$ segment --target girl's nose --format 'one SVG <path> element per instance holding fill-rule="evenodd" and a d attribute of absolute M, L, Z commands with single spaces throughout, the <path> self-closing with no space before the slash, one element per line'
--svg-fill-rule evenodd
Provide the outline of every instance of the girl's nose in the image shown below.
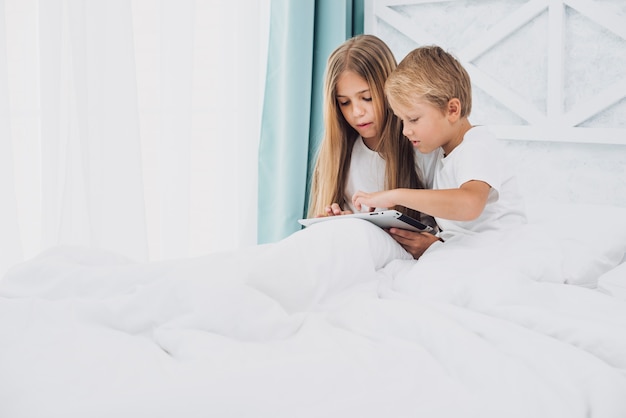
<path fill-rule="evenodd" d="M 364 107 L 356 105 L 354 105 L 353 108 L 353 115 L 356 116 L 361 116 L 365 114 L 365 110 Z"/>
<path fill-rule="evenodd" d="M 409 135 L 413 132 L 408 128 L 407 128 L 406 124 L 403 124 L 403 127 L 402 132 L 404 136 L 409 137 Z"/>

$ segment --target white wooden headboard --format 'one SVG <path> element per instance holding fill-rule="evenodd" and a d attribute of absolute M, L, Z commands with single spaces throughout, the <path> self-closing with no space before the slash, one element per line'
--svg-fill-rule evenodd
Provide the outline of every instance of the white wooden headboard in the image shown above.
<path fill-rule="evenodd" d="M 418 45 L 438 44 L 459 58 L 473 80 L 473 108 L 470 120 L 473 124 L 488 125 L 507 145 L 517 159 L 521 182 L 527 196 L 532 199 L 560 202 L 612 204 L 626 207 L 626 0 L 365 0 L 365 32 L 375 34 L 388 43 L 399 61 Z"/>

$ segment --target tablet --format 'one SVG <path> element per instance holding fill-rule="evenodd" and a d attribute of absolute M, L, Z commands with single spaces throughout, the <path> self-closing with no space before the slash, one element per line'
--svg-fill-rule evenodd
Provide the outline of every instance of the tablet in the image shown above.
<path fill-rule="evenodd" d="M 382 210 L 384 211 L 367 212 L 363 212 L 345 215 L 320 217 L 303 219 L 297 221 L 304 226 L 310 226 L 320 222 L 324 222 L 339 219 L 353 218 L 366 220 L 371 222 L 382 228 L 387 229 L 392 227 L 419 232 L 424 232 L 435 233 L 433 228 L 407 215 L 395 210 Z"/>

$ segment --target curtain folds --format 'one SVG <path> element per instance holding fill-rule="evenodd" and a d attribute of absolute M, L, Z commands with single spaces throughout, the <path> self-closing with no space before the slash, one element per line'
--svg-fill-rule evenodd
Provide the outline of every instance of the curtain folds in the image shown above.
<path fill-rule="evenodd" d="M 311 172 L 316 152 L 322 133 L 322 104 L 323 80 L 326 62 L 329 54 L 346 39 L 363 31 L 363 0 L 320 0 L 303 2 L 298 0 L 271 0 L 268 59 L 259 154 L 258 225 L 258 242 L 263 243 L 277 241 L 300 229 L 297 220 L 306 215 Z"/>
<path fill-rule="evenodd" d="M 8 85 L 6 39 L 0 39 L 0 196 L 3 196 L 0 206 L 0 258 L 0 274 L 23 258 L 23 249 L 19 225 L 17 221 L 17 205 L 15 189 L 14 167 L 9 112 L 9 100 Z M 0 33 L 6 33 L 4 0 L 0 0 Z"/>
<path fill-rule="evenodd" d="M 269 20 L 269 0 L 243 0 L 238 2 L 195 0 L 0 0 L 0 278 L 10 266 L 56 245 L 77 245 L 113 251 L 136 260 L 158 260 L 200 255 L 256 243 L 257 160 Z"/>
<path fill-rule="evenodd" d="M 130 3 L 124 0 L 113 0 L 106 2 L 65 2 L 61 0 L 39 2 L 39 75 L 41 119 L 42 197 L 43 234 L 42 243 L 44 248 L 59 244 L 92 246 L 119 252 L 135 259 L 147 259 L 148 255 L 144 214 L 136 81 L 133 44 L 127 41 L 132 39 L 132 16 Z"/>

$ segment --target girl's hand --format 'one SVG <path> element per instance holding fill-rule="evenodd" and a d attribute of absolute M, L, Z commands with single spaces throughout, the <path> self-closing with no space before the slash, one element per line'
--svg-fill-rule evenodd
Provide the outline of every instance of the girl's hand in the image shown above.
<path fill-rule="evenodd" d="M 343 211 L 341 207 L 337 203 L 333 203 L 325 208 L 326 216 L 337 216 L 342 215 L 351 214 L 354 213 L 350 210 L 347 210 Z"/>
<path fill-rule="evenodd" d="M 395 204 L 390 198 L 391 196 L 390 191 L 384 191 L 371 193 L 361 192 L 363 191 L 358 191 L 353 195 L 352 200 L 353 204 L 357 210 L 362 211 L 364 206 L 367 211 L 372 211 L 376 208 L 387 208 L 395 206 Z"/>

